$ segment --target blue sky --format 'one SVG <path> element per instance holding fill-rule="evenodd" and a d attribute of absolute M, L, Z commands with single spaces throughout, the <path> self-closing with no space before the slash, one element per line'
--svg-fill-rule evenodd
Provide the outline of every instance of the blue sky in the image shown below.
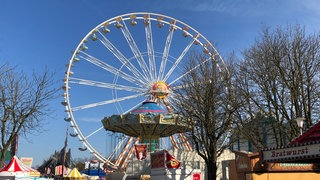
<path fill-rule="evenodd" d="M 316 0 L 284 0 L 280 1 L 272 0 L 261 1 L 257 0 L 204 0 L 200 1 L 186 0 L 163 0 L 159 1 L 135 0 L 106 1 L 100 0 L 30 0 L 26 1 L 10 0 L 0 0 L 0 63 L 8 62 L 12 65 L 17 65 L 21 69 L 28 71 L 42 69 L 47 66 L 50 70 L 55 71 L 57 80 L 61 80 L 62 87 L 65 70 L 73 51 L 77 46 L 80 40 L 93 28 L 106 20 L 119 15 L 135 12 L 148 12 L 162 14 L 175 18 L 193 27 L 209 40 L 214 42 L 217 49 L 223 57 L 234 51 L 238 54 L 243 50 L 251 45 L 258 36 L 262 27 L 273 27 L 299 24 L 305 26 L 307 33 L 320 32 L 320 2 Z M 66 115 L 60 103 L 64 99 L 62 98 L 52 102 L 51 106 L 55 110 L 51 117 L 45 119 L 45 131 L 39 135 L 30 135 L 27 140 L 21 136 L 19 140 L 19 146 L 18 155 L 24 157 L 33 157 L 36 166 L 55 151 L 63 147 L 66 129 L 68 125 L 63 119 Z M 74 157 L 90 156 L 77 150 L 81 145 L 77 139 L 69 137 L 69 146 Z M 88 125 L 89 129 L 91 122 L 87 121 Z M 101 141 L 106 141 L 104 135 Z M 100 143 L 107 147 L 107 143 Z"/>

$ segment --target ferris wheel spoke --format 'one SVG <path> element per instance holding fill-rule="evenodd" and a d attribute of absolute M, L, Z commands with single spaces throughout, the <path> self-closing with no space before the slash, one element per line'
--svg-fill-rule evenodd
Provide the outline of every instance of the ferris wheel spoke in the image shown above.
<path fill-rule="evenodd" d="M 173 84 L 177 81 L 179 80 L 188 74 L 196 69 L 201 65 L 209 61 L 211 58 L 209 58 L 205 60 L 197 65 L 193 68 L 192 68 L 188 71 L 183 74 L 168 84 L 169 86 Z"/>
<path fill-rule="evenodd" d="M 150 72 L 151 80 L 154 81 L 155 81 L 155 77 L 157 77 L 156 67 L 155 60 L 154 48 L 153 44 L 153 40 L 151 26 L 151 22 L 146 25 L 145 26 L 145 32 L 146 36 L 147 48 L 149 63 Z"/>
<path fill-rule="evenodd" d="M 175 86 L 170 86 L 171 90 L 173 90 L 173 91 L 181 89 L 185 87 L 188 87 L 188 85 L 177 85 Z"/>
<path fill-rule="evenodd" d="M 85 85 L 97 87 L 101 87 L 111 89 L 118 90 L 122 90 L 134 92 L 142 92 L 146 90 L 141 88 L 136 87 L 121 85 L 112 83 L 108 83 L 96 81 L 83 79 L 71 77 L 69 79 L 70 84 L 71 83 Z"/>
<path fill-rule="evenodd" d="M 108 71 L 109 72 L 122 78 L 139 86 L 146 83 L 140 78 L 137 78 L 130 75 L 106 63 L 105 62 L 98 59 L 84 52 L 81 53 L 86 56 L 79 56 L 82 58 L 89 62 L 90 62 L 95 65 L 99 67 Z"/>
<path fill-rule="evenodd" d="M 181 54 L 172 66 L 168 72 L 163 80 L 166 81 L 170 76 L 175 69 L 181 61 L 182 59 L 186 54 L 189 50 L 191 46 L 192 46 L 195 41 L 196 40 L 192 39 Z"/>
<path fill-rule="evenodd" d="M 172 101 L 176 101 L 178 100 L 174 97 L 172 96 L 169 98 L 167 98 L 167 103 L 171 106 L 169 107 L 173 107 L 172 108 L 177 110 L 177 107 L 176 107 L 174 102 Z"/>
<path fill-rule="evenodd" d="M 141 94 L 137 94 L 123 97 L 110 100 L 103 101 L 95 103 L 84 105 L 82 106 L 78 106 L 71 109 L 73 111 L 74 111 L 90 108 L 99 106 L 118 102 L 131 99 L 136 98 L 140 96 L 142 96 L 146 94 L 147 93 L 139 93 Z"/>
<path fill-rule="evenodd" d="M 85 137 L 83 138 L 87 139 L 101 130 L 105 128 L 102 126 L 100 128 L 94 131 Z"/>
<path fill-rule="evenodd" d="M 102 156 L 101 154 L 97 153 L 98 151 L 89 143 L 87 139 L 82 133 L 77 124 L 73 119 L 71 122 L 71 126 L 72 126 L 76 134 L 78 134 L 79 140 L 86 146 L 90 153 L 94 154 L 92 155 L 98 156 L 99 159 L 102 160 L 110 165 L 114 166 L 114 163 L 113 163 L 109 160 Z"/>
<path fill-rule="evenodd" d="M 140 67 L 143 72 L 145 80 L 146 78 L 147 80 L 149 76 L 147 74 L 151 75 L 150 74 L 150 72 L 140 51 L 128 28 L 127 27 L 125 22 L 123 20 L 123 28 L 122 26 L 121 30 L 134 55 Z"/>
<path fill-rule="evenodd" d="M 87 139 L 86 139 L 79 140 L 82 141 L 82 143 L 87 147 L 90 152 L 91 153 L 97 157 L 102 160 L 106 163 L 108 163 L 108 165 L 114 166 L 114 162 L 113 164 L 112 162 L 108 160 L 103 156 L 99 153 L 98 152 L 88 141 Z"/>
<path fill-rule="evenodd" d="M 126 139 L 127 140 L 129 137 L 125 135 L 123 136 L 122 137 L 117 145 L 107 158 L 107 160 L 111 161 L 115 156 L 116 154 L 123 145 Z"/>
<path fill-rule="evenodd" d="M 162 58 L 160 67 L 159 72 L 158 80 L 162 80 L 163 78 L 164 73 L 168 57 L 170 48 L 172 41 L 173 34 L 175 30 L 175 29 L 174 25 L 171 25 L 170 28 L 165 44 L 165 45 Z"/>
<path fill-rule="evenodd" d="M 126 68 L 132 72 L 135 76 L 136 77 L 140 79 L 144 79 L 145 78 L 137 68 L 121 53 L 103 34 L 99 30 L 99 32 L 103 38 L 104 39 L 99 39 L 100 42 L 116 57 Z"/>

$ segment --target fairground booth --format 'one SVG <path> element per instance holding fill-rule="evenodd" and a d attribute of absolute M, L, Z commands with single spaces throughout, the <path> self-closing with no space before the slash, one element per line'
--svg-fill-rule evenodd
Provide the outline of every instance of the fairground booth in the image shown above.
<path fill-rule="evenodd" d="M 259 152 L 253 153 L 249 153 L 234 151 L 235 155 L 235 162 L 230 163 L 230 179 L 239 180 L 277 180 L 277 179 L 281 180 L 285 179 L 296 180 L 306 179 L 311 180 L 320 179 L 320 122 L 319 122 L 288 145 L 283 147 L 276 147 L 264 149 Z"/>

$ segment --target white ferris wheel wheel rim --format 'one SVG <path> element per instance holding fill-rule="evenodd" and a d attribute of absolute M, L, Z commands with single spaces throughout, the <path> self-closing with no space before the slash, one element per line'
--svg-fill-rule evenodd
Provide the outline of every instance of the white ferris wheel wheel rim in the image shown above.
<path fill-rule="evenodd" d="M 129 87 L 120 85 L 115 82 L 115 84 L 90 81 L 84 79 L 71 77 L 73 74 L 72 68 L 76 61 L 79 52 L 83 53 L 91 63 L 101 67 L 110 72 L 117 73 L 117 78 L 128 78 L 125 80 L 135 83 L 146 83 L 140 81 L 144 78 L 150 78 L 149 81 L 167 81 L 169 77 L 179 62 L 189 50 L 189 48 L 195 44 L 200 45 L 208 56 L 216 60 L 219 66 L 225 67 L 224 62 L 220 55 L 213 45 L 201 34 L 196 30 L 187 24 L 174 18 L 160 14 L 145 12 L 135 12 L 121 15 L 111 18 L 101 23 L 88 32 L 80 42 L 73 53 L 66 70 L 63 89 L 64 89 L 64 103 L 68 117 L 66 118 L 70 123 L 74 131 L 74 133 L 88 150 L 101 161 L 105 162 L 113 166 L 113 163 L 101 154 L 92 146 L 88 140 L 88 138 L 103 128 L 99 128 L 88 135 L 84 135 L 79 127 L 73 112 L 84 109 L 111 103 L 117 103 L 128 99 L 146 95 L 149 92 L 144 92 L 138 87 Z M 152 56 L 148 66 L 143 61 L 142 54 L 133 42 L 130 32 L 123 30 L 125 38 L 132 44 L 128 43 L 137 60 L 142 69 L 142 73 L 134 69 L 122 54 L 105 39 L 100 40 L 105 43 L 111 53 L 112 53 L 126 66 L 132 69 L 133 73 L 138 77 L 143 77 L 137 80 L 129 75 L 119 73 L 121 69 L 114 69 L 107 63 L 102 62 L 88 54 L 85 54 L 84 50 L 82 50 L 88 39 L 93 38 L 92 35 L 102 33 L 102 28 L 108 27 L 119 24 L 126 27 L 126 22 L 134 20 L 148 20 L 151 22 L 160 22 L 167 26 L 174 28 L 174 31 L 181 31 L 185 37 L 189 37 L 191 40 L 179 57 L 176 60 L 176 65 L 174 63 L 166 75 L 161 66 L 159 72 L 148 72 L 155 68 L 152 64 L 152 58 L 154 60 L 156 52 L 152 47 L 153 39 L 148 38 L 153 31 L 147 30 L 149 25 L 146 25 L 146 35 L 148 50 L 153 52 L 147 56 Z M 141 92 L 134 95 L 122 97 L 114 99 L 73 107 L 71 106 L 70 93 L 69 91 L 71 87 L 70 82 L 75 83 L 109 88 L 112 87 L 116 89 L 128 89 L 131 91 Z M 163 63 L 171 55 L 167 52 L 171 44 L 170 39 L 170 35 L 168 35 L 162 56 Z M 187 74 L 183 74 L 167 84 L 171 85 Z"/>

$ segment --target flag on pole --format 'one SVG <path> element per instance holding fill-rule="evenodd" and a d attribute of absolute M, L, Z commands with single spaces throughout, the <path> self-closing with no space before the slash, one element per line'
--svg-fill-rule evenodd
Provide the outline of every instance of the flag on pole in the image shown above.
<path fill-rule="evenodd" d="M 166 151 L 166 164 L 167 168 L 171 168 L 176 169 L 180 167 L 180 162 L 170 154 Z"/>

